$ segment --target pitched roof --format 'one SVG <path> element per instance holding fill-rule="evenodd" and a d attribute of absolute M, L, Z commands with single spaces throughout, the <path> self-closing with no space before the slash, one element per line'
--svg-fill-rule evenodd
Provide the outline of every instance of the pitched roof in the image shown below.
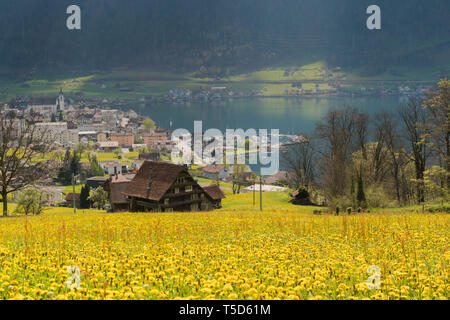
<path fill-rule="evenodd" d="M 38 98 L 33 98 L 30 103 L 30 105 L 56 105 L 57 97 L 42 97 Z"/>
<path fill-rule="evenodd" d="M 152 152 L 150 153 L 140 153 L 139 155 L 139 159 L 142 160 L 158 160 L 160 159 L 160 155 L 159 152 Z"/>
<path fill-rule="evenodd" d="M 204 167 L 200 169 L 204 172 L 213 173 L 219 173 L 221 171 L 226 167 L 222 165 L 217 165 L 209 164 L 211 165 L 207 165 Z"/>
<path fill-rule="evenodd" d="M 123 194 L 129 196 L 158 201 L 163 197 L 180 173 L 186 170 L 184 166 L 165 162 L 145 161 L 132 181 L 128 185 Z"/>
<path fill-rule="evenodd" d="M 102 176 L 92 176 L 94 177 L 90 177 L 85 180 L 90 181 L 101 181 L 106 182 L 109 178 L 110 177 Z"/>
<path fill-rule="evenodd" d="M 203 186 L 203 190 L 214 200 L 219 200 L 225 198 L 225 195 L 217 185 L 212 185 L 204 187 Z"/>
<path fill-rule="evenodd" d="M 99 147 L 102 148 L 119 147 L 119 145 L 118 141 L 103 141 L 99 143 Z"/>
<path fill-rule="evenodd" d="M 73 201 L 73 197 L 74 193 L 68 193 L 66 196 L 65 200 L 68 201 Z M 80 193 L 75 193 L 75 198 L 76 200 L 80 200 Z"/>
<path fill-rule="evenodd" d="M 126 181 L 117 182 L 113 183 L 110 184 L 110 201 L 115 204 L 123 204 L 128 203 L 126 197 L 123 193 L 123 192 L 126 188 L 130 182 L 131 181 L 126 180 Z"/>
<path fill-rule="evenodd" d="M 284 180 L 288 180 L 290 176 L 291 175 L 287 172 L 285 171 L 279 171 L 274 174 L 266 178 L 264 178 L 264 183 L 267 184 L 271 184 L 279 182 Z"/>
<path fill-rule="evenodd" d="M 136 176 L 133 174 L 115 174 L 110 177 L 110 182 L 114 184 L 117 183 L 125 182 L 129 182 Z"/>

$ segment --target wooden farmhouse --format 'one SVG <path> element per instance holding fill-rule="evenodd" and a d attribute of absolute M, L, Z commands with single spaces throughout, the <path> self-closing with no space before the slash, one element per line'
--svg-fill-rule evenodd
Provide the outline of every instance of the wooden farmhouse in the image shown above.
<path fill-rule="evenodd" d="M 203 188 L 191 177 L 186 166 L 163 162 L 145 161 L 140 168 L 134 179 L 129 182 L 122 193 L 126 198 L 128 202 L 130 211 L 146 212 L 201 211 L 206 211 L 221 207 L 221 201 L 225 196 L 218 186 L 211 186 Z"/>

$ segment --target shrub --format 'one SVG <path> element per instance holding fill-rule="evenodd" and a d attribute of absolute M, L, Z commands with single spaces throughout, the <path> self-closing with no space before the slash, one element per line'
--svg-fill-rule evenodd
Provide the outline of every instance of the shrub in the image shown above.
<path fill-rule="evenodd" d="M 347 210 L 347 214 L 351 214 L 353 210 L 352 207 L 347 207 L 346 212 Z"/>
<path fill-rule="evenodd" d="M 307 189 L 303 187 L 300 187 L 297 191 L 296 195 L 295 196 L 292 200 L 293 205 L 294 204 L 301 205 L 311 205 L 312 203 L 310 199 L 310 195 Z"/>
<path fill-rule="evenodd" d="M 36 189 L 31 187 L 22 191 L 19 195 L 17 201 L 17 206 L 16 211 L 23 214 L 27 215 L 29 214 L 38 215 L 42 213 L 44 208 L 41 204 L 41 196 L 40 192 Z"/>
<path fill-rule="evenodd" d="M 366 197 L 366 207 L 377 208 L 388 208 L 397 207 L 399 206 L 398 202 L 394 199 L 391 198 L 391 194 L 390 196 L 382 187 L 378 186 L 372 186 L 368 188 L 367 188 L 365 193 Z"/>
<path fill-rule="evenodd" d="M 108 193 L 101 187 L 99 187 L 93 190 L 88 198 L 92 203 L 93 206 L 99 209 L 100 209 L 104 208 L 108 200 Z"/>

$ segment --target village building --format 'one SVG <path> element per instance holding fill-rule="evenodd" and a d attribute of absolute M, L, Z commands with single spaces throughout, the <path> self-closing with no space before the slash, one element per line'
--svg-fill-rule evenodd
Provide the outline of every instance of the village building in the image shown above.
<path fill-rule="evenodd" d="M 67 207 L 71 207 L 73 206 L 74 196 L 75 198 L 75 206 L 76 208 L 80 208 L 80 193 L 69 193 L 66 195 L 65 202 L 65 203 Z"/>
<path fill-rule="evenodd" d="M 14 119 L 12 123 L 11 129 L 12 129 L 10 134 L 12 138 L 18 138 L 24 132 L 26 128 L 24 119 Z"/>
<path fill-rule="evenodd" d="M 274 174 L 270 176 L 264 178 L 263 181 L 266 184 L 278 184 L 276 185 L 286 184 L 292 177 L 293 179 L 293 175 L 285 171 L 279 171 Z"/>
<path fill-rule="evenodd" d="M 152 152 L 148 153 L 140 153 L 138 159 L 139 160 L 157 161 L 159 161 L 161 160 L 159 152 Z"/>
<path fill-rule="evenodd" d="M 79 136 L 80 140 L 82 139 L 86 141 L 95 141 L 97 136 L 97 132 L 92 130 L 90 131 L 79 131 Z"/>
<path fill-rule="evenodd" d="M 144 143 L 149 147 L 156 147 L 164 145 L 169 140 L 168 138 L 170 134 L 170 132 L 160 127 L 157 127 L 149 130 L 151 132 L 143 135 Z"/>
<path fill-rule="evenodd" d="M 60 134 L 55 136 L 55 142 L 59 143 L 63 148 L 70 148 L 74 149 L 79 142 L 79 133 L 77 129 L 69 129 L 64 131 Z"/>
<path fill-rule="evenodd" d="M 105 191 L 107 191 L 109 200 L 111 207 L 112 212 L 129 211 L 129 204 L 126 197 L 123 193 L 125 189 L 129 183 L 134 177 L 134 175 L 128 175 L 118 174 L 110 177 L 107 181 L 104 186 Z"/>
<path fill-rule="evenodd" d="M 63 195 L 64 187 L 46 186 L 42 185 L 38 185 L 34 187 L 34 188 L 39 191 L 41 204 L 47 206 L 56 206 L 60 205 L 64 202 Z M 13 197 L 14 195 L 14 199 L 17 199 L 24 190 L 19 190 L 15 192 L 14 191 Z"/>
<path fill-rule="evenodd" d="M 231 175 L 231 171 L 224 165 L 217 165 L 212 164 L 204 166 L 200 170 L 204 178 L 214 180 L 224 180 L 230 176 Z"/>
<path fill-rule="evenodd" d="M 46 117 L 49 117 L 58 113 L 65 110 L 65 106 L 64 95 L 61 88 L 59 95 L 56 97 L 52 97 L 36 98 L 32 99 L 28 106 L 27 110 L 30 111 L 32 110 L 34 113 L 38 113 Z"/>
<path fill-rule="evenodd" d="M 101 176 L 95 176 L 86 179 L 86 185 L 87 185 L 92 189 L 98 188 L 99 187 L 103 187 L 106 182 L 108 181 L 109 177 Z"/>
<path fill-rule="evenodd" d="M 38 189 L 41 195 L 41 203 L 44 205 L 51 206 L 55 206 L 59 205 L 64 202 L 63 195 L 64 188 L 63 187 L 43 186 L 37 186 L 36 188 Z"/>
<path fill-rule="evenodd" d="M 103 132 L 98 132 L 97 135 L 97 142 L 103 142 L 108 141 L 108 133 L 105 131 L 101 131 Z"/>
<path fill-rule="evenodd" d="M 113 141 L 117 141 L 121 147 L 131 147 L 134 143 L 134 135 L 130 133 L 111 133 L 110 136 L 110 140 Z"/>
<path fill-rule="evenodd" d="M 204 190 L 211 200 L 212 206 L 214 209 L 218 209 L 222 207 L 221 201 L 225 198 L 225 194 L 222 191 L 218 185 L 211 185 L 209 186 L 203 187 Z"/>
<path fill-rule="evenodd" d="M 43 140 L 49 143 L 52 143 L 57 142 L 62 145 L 62 140 L 63 138 L 61 137 L 64 132 L 68 130 L 67 123 L 65 122 L 40 122 L 35 124 L 35 132 L 38 134 L 42 135 Z"/>
<path fill-rule="evenodd" d="M 103 152 L 112 152 L 119 148 L 119 143 L 116 141 L 105 141 L 97 143 L 99 150 Z"/>
<path fill-rule="evenodd" d="M 122 162 L 118 161 L 105 161 L 103 162 L 99 162 L 99 165 L 102 167 L 106 174 L 112 175 L 125 173 L 128 172 L 128 165 Z"/>
<path fill-rule="evenodd" d="M 132 181 L 128 184 L 123 193 L 127 198 L 130 207 L 130 211 L 155 212 L 190 211 L 204 211 L 211 210 L 217 207 L 217 196 L 213 197 L 202 188 L 192 177 L 189 173 L 187 166 L 174 164 L 166 162 L 145 161 Z"/>

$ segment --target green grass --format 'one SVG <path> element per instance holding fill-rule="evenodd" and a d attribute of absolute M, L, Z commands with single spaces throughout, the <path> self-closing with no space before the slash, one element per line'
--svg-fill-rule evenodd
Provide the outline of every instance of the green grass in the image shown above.
<path fill-rule="evenodd" d="M 324 208 L 309 206 L 299 206 L 289 203 L 290 197 L 288 192 L 263 192 L 263 210 L 280 210 L 299 213 L 313 213 L 314 210 L 319 210 Z M 253 193 L 233 194 L 228 195 L 222 201 L 223 208 L 220 210 L 236 210 L 234 211 L 251 210 L 258 211 L 260 208 L 259 193 L 255 192 L 255 205 L 253 205 Z"/>
<path fill-rule="evenodd" d="M 73 193 L 73 186 L 71 185 L 67 185 L 69 186 L 62 186 L 65 188 L 63 192 L 63 193 L 67 195 L 69 193 Z M 82 185 L 75 185 L 75 193 L 80 193 L 81 191 Z M 65 196 L 64 197 L 65 199 Z"/>
<path fill-rule="evenodd" d="M 87 74 L 80 76 L 76 76 L 68 74 L 59 76 L 42 75 L 30 80 L 20 81 L 0 79 L 0 100 L 7 101 L 18 96 L 45 96 L 56 95 L 61 87 L 67 95 L 74 97 L 75 93 L 82 91 L 85 98 L 96 98 L 119 99 L 126 101 L 135 101 L 146 95 L 161 97 L 174 88 L 185 88 L 190 89 L 200 87 L 219 85 L 227 87 L 235 92 L 242 92 L 246 94 L 257 92 L 262 92 L 264 96 L 274 96 L 285 95 L 287 90 L 294 90 L 289 83 L 293 81 L 312 80 L 322 80 L 324 76 L 323 70 L 327 67 L 325 60 L 318 58 L 317 61 L 292 64 L 257 70 L 241 74 L 237 74 L 222 78 L 222 83 L 210 78 L 197 78 L 191 73 L 185 73 L 179 74 L 170 72 L 138 70 L 114 71 L 109 73 L 93 74 Z M 362 72 L 363 68 L 349 72 L 343 71 L 333 72 L 333 76 L 343 76 L 350 80 L 358 81 L 365 80 L 425 80 L 432 81 L 436 80 L 436 72 L 450 67 L 450 63 L 445 58 L 445 53 L 442 53 L 442 58 L 437 57 L 431 64 L 423 67 L 417 66 L 412 67 L 396 66 L 392 68 L 394 72 L 388 72 L 374 76 L 365 76 Z M 133 88 L 133 92 L 121 92 L 115 85 L 120 83 L 120 86 Z M 315 84 L 304 84 L 303 89 L 315 91 Z M 318 88 L 322 90 L 331 89 L 326 84 L 321 84 Z M 286 69 L 290 72 L 285 74 Z"/>
<path fill-rule="evenodd" d="M 427 210 L 427 208 L 435 208 L 443 206 L 439 203 L 426 203 L 422 205 L 414 205 L 402 207 L 394 208 L 371 208 L 370 210 L 374 212 L 388 212 L 395 213 L 410 212 L 414 213 L 415 212 L 419 213 L 423 212 L 424 209 Z M 445 202 L 443 205 L 446 206 L 450 206 L 450 202 Z"/>

